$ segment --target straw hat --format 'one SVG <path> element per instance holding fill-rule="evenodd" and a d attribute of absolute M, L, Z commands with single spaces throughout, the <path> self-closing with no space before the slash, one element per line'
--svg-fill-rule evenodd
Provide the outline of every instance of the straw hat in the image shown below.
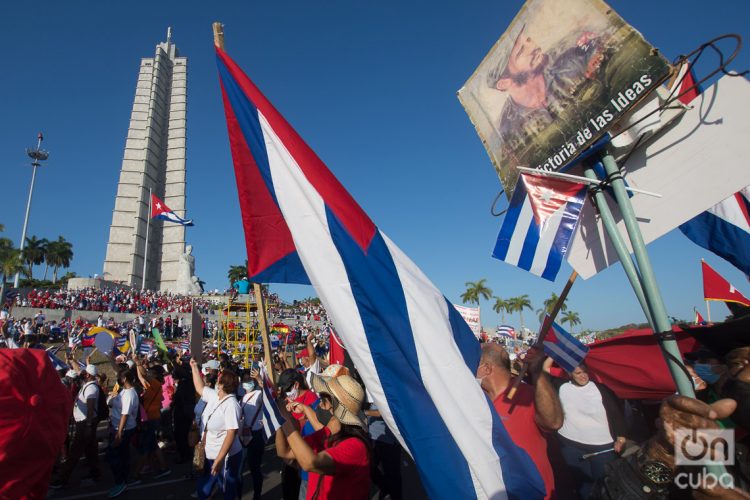
<path fill-rule="evenodd" d="M 326 377 L 315 374 L 311 375 L 311 386 L 316 393 L 328 393 L 334 400 L 334 408 L 333 415 L 343 424 L 354 425 L 359 426 L 366 430 L 365 417 L 362 411 L 362 405 L 364 401 L 365 393 L 361 385 L 355 381 L 355 379 L 348 375 L 341 375 L 337 377 Z"/>

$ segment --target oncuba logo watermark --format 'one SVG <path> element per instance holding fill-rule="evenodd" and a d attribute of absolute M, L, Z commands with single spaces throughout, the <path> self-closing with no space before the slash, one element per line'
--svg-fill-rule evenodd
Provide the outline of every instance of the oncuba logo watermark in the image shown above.
<path fill-rule="evenodd" d="M 682 489 L 712 488 L 718 486 L 725 488 L 734 488 L 733 476 L 726 472 L 718 475 L 708 471 L 707 466 L 718 465 L 734 465 L 735 459 L 734 429 L 676 429 L 675 434 L 675 466 L 696 466 L 701 468 L 694 471 L 685 471 L 677 473 L 674 480 L 677 486 Z"/>

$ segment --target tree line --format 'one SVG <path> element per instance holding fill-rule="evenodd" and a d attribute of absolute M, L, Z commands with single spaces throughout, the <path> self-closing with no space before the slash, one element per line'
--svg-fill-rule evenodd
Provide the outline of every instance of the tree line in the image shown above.
<path fill-rule="evenodd" d="M 55 240 L 49 240 L 32 236 L 26 238 L 23 250 L 17 248 L 9 238 L 0 237 L 0 275 L 3 292 L 6 282 L 18 273 L 28 278 L 29 283 L 34 283 L 33 272 L 35 266 L 44 264 L 44 271 L 43 280 L 46 281 L 50 268 L 52 269 L 52 283 L 56 284 L 58 280 L 58 271 L 69 267 L 74 255 L 72 243 L 68 242 L 62 235 Z M 4 227 L 0 224 L 0 232 L 4 231 Z M 68 272 L 65 278 L 70 277 Z"/>
<path fill-rule="evenodd" d="M 521 326 L 524 327 L 523 310 L 534 310 L 531 300 L 527 294 L 514 297 L 504 298 L 494 296 L 492 291 L 486 284 L 487 279 L 481 279 L 475 282 L 465 282 L 466 290 L 461 296 L 462 302 L 466 304 L 474 304 L 478 306 L 481 299 L 488 300 L 494 299 L 492 306 L 493 311 L 501 315 L 501 323 L 505 324 L 505 314 L 512 314 L 518 312 Z M 562 314 L 559 321 L 562 324 L 569 324 L 572 332 L 574 327 L 581 324 L 579 313 L 570 310 L 564 302 L 560 310 Z M 550 297 L 543 302 L 543 307 L 535 311 L 541 324 L 545 316 L 551 313 L 559 298 L 557 294 L 553 292 Z"/>

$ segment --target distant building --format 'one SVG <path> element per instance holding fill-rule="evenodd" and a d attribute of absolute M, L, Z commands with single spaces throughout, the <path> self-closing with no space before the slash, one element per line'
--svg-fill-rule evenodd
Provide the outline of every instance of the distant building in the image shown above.
<path fill-rule="evenodd" d="M 185 217 L 186 149 L 186 115 L 187 59 L 181 56 L 171 40 L 171 27 L 167 34 L 167 40 L 156 45 L 155 57 L 141 59 L 141 62 L 114 207 L 102 278 L 108 281 L 122 282 L 137 288 L 141 287 L 143 276 L 147 220 L 149 213 L 149 189 L 155 194 L 180 217 Z M 185 227 L 152 219 L 149 230 L 148 262 L 145 285 L 147 289 L 173 290 L 177 282 L 179 258 L 185 252 Z"/>

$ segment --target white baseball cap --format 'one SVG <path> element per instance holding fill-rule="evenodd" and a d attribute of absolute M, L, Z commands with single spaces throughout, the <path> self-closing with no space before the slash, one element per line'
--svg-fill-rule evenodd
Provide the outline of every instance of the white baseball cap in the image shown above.
<path fill-rule="evenodd" d="M 126 362 L 126 363 L 130 369 L 131 368 L 135 365 L 133 364 L 135 364 L 133 360 L 132 359 L 128 359 Z"/>
<path fill-rule="evenodd" d="M 95 365 L 89 364 L 87 366 L 86 364 L 85 370 L 88 374 L 92 376 L 96 376 L 97 374 L 97 368 Z"/>
<path fill-rule="evenodd" d="M 71 378 L 76 378 L 78 375 L 76 371 L 71 369 L 66 372 L 66 377 Z"/>

